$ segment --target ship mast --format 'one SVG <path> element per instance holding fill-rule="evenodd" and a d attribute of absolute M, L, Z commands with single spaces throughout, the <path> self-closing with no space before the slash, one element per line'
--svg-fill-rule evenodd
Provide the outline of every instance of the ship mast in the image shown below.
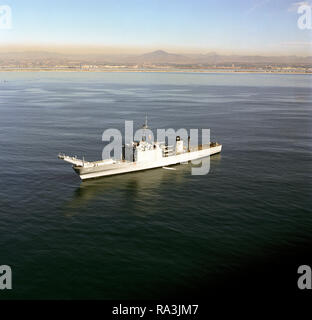
<path fill-rule="evenodd" d="M 146 141 L 147 140 L 146 137 L 147 139 L 146 134 L 146 129 L 148 129 L 147 118 L 147 114 L 146 112 L 145 122 L 143 126 L 142 125 L 143 132 L 142 141 Z"/>
<path fill-rule="evenodd" d="M 147 113 L 145 119 L 145 124 L 143 125 L 143 129 L 147 129 L 148 128 L 147 121 Z"/>

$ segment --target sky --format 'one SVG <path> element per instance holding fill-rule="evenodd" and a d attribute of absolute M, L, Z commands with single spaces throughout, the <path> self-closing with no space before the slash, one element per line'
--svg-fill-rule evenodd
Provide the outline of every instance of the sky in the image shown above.
<path fill-rule="evenodd" d="M 288 55 L 292 54 L 301 55 L 312 55 L 312 29 L 300 30 L 297 25 L 297 21 L 300 15 L 297 11 L 299 2 L 288 0 L 131 0 L 52 0 L 0 0 L 0 5 L 9 5 L 12 13 L 12 29 L 0 29 L 0 51 L 29 48 L 59 51 L 112 52 L 118 53 L 133 52 L 145 52 L 159 49 L 179 53 L 201 53 L 216 52 L 224 54 L 233 54 Z"/>

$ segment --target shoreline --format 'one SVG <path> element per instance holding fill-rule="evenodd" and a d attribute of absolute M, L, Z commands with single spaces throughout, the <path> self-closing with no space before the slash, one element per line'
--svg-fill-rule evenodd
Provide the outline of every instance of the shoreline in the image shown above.
<path fill-rule="evenodd" d="M 96 73 L 127 73 L 125 72 L 134 73 L 149 73 L 153 72 L 158 73 L 214 73 L 220 73 L 225 74 L 229 73 L 233 74 L 237 73 L 260 74 L 284 74 L 293 75 L 297 74 L 306 75 L 312 75 L 312 71 L 307 72 L 299 71 L 293 71 L 289 72 L 285 71 L 279 71 L 249 70 L 227 70 L 213 69 L 205 70 L 191 69 L 187 70 L 183 69 L 168 69 L 166 70 L 156 69 L 134 70 L 136 69 L 122 70 L 120 69 L 116 70 L 112 69 L 104 70 L 103 69 L 99 70 L 87 70 L 75 69 L 71 70 L 65 69 L 22 69 L 16 69 L 12 68 L 7 70 L 0 69 L 0 73 L 11 72 L 63 72 Z"/>

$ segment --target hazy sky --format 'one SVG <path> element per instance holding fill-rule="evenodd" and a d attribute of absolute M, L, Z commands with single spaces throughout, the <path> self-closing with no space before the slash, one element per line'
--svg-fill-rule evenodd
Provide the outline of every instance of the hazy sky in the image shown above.
<path fill-rule="evenodd" d="M 4 50 L 10 45 L 42 46 L 48 48 L 59 46 L 56 50 L 72 45 L 85 47 L 92 51 L 97 47 L 115 48 L 115 51 L 143 51 L 157 49 L 179 52 L 203 52 L 216 51 L 221 53 L 280 54 L 297 54 L 304 55 L 311 54 L 312 40 L 312 30 L 300 30 L 297 26 L 298 15 L 296 1 L 282 0 L 143 0 L 90 0 L 86 1 L 78 0 L 1 0 L 1 4 L 8 4 L 12 9 L 12 18 L 13 26 L 11 30 L 0 30 L 0 50 Z"/>

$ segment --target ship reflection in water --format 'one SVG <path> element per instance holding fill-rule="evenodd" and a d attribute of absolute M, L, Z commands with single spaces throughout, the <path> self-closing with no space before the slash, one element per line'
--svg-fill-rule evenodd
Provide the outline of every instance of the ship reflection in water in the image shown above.
<path fill-rule="evenodd" d="M 158 203 L 161 199 L 161 193 L 168 189 L 172 190 L 177 189 L 179 185 L 186 183 L 192 177 L 191 173 L 192 163 L 182 164 L 169 167 L 170 171 L 164 168 L 160 168 L 137 172 L 124 174 L 85 181 L 80 183 L 79 187 L 74 191 L 73 198 L 64 206 L 65 216 L 72 216 L 78 214 L 82 208 L 92 204 L 92 201 L 100 200 L 105 202 L 105 200 L 111 201 L 113 196 L 117 202 L 115 206 L 123 207 L 129 212 L 133 212 L 140 215 L 147 214 L 147 210 L 140 210 L 142 205 L 147 202 L 150 205 Z M 211 169 L 221 160 L 221 154 L 210 156 L 211 165 Z M 209 178 L 209 174 L 201 177 L 205 179 Z"/>

